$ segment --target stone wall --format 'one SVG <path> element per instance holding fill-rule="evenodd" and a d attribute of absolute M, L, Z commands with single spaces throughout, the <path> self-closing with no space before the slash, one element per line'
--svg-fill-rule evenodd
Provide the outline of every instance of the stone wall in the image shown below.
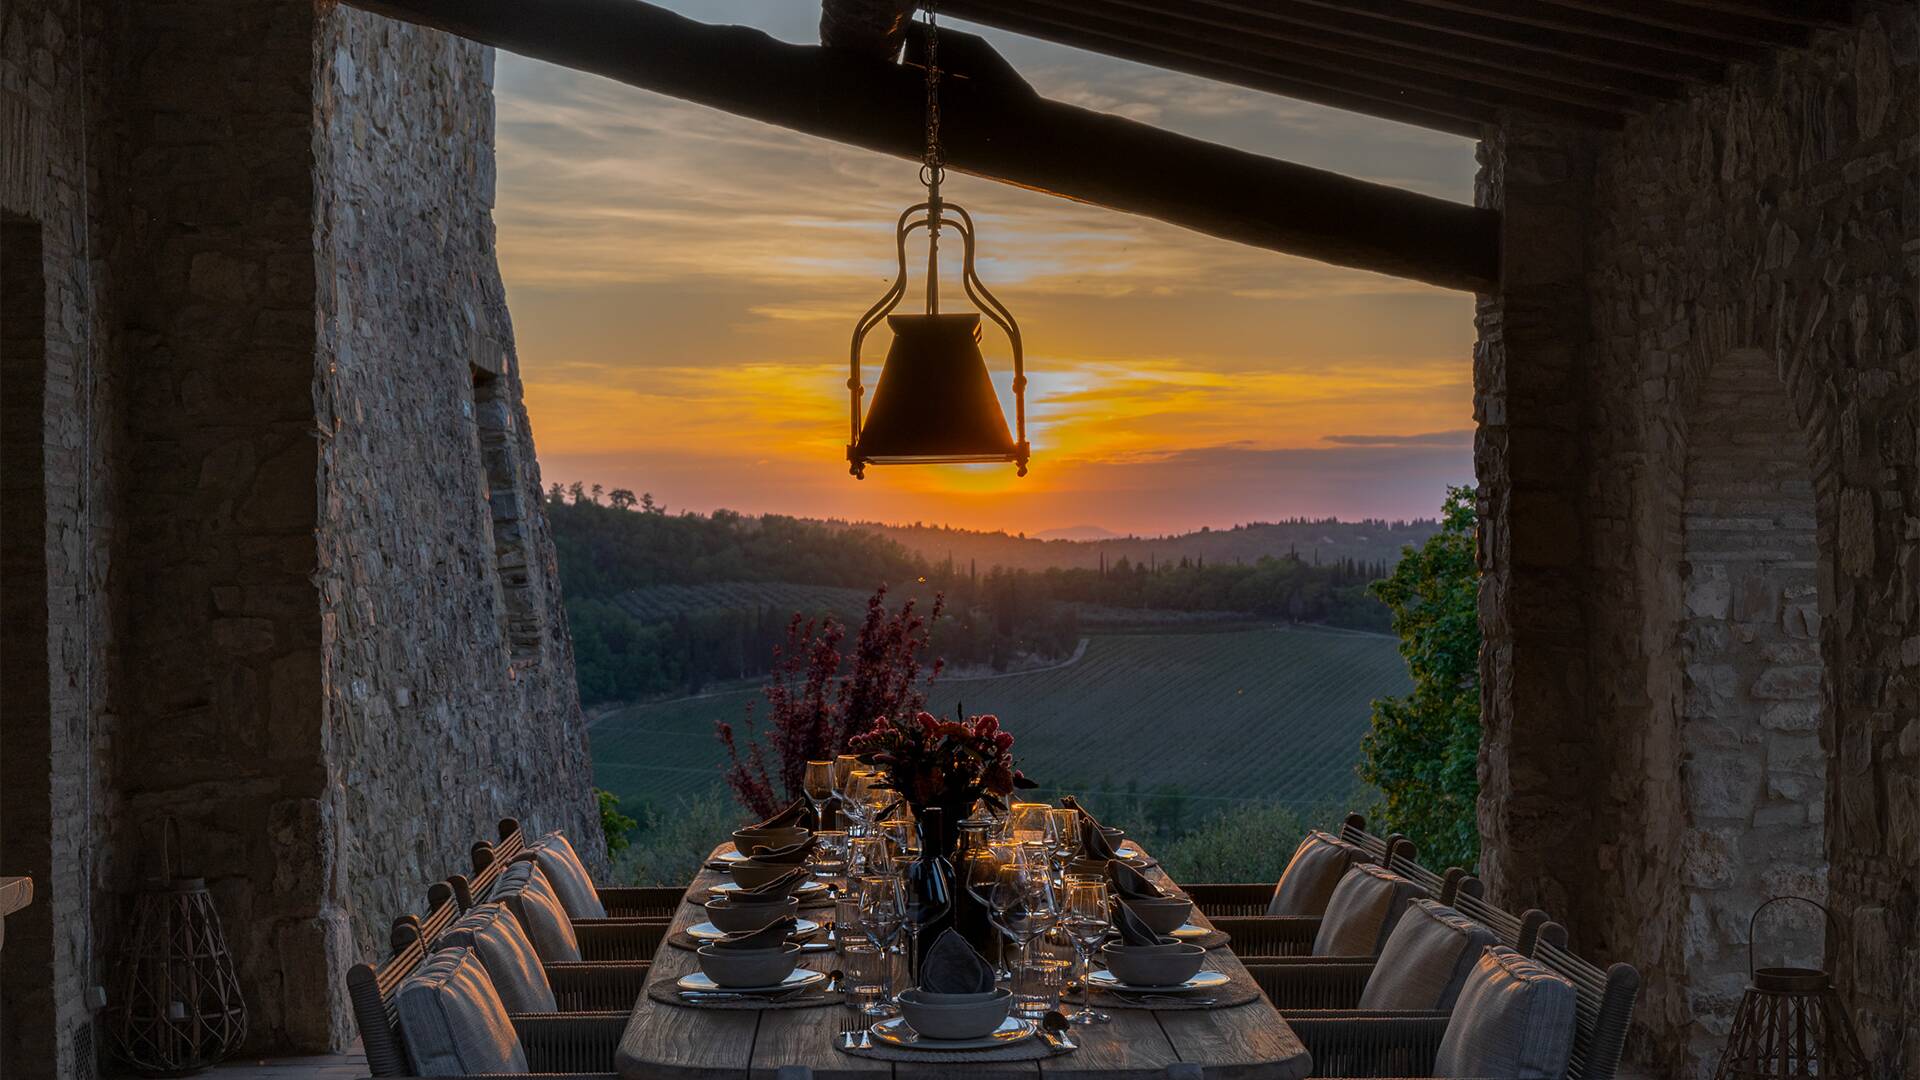
<path fill-rule="evenodd" d="M 88 122 L 104 113 L 98 37 L 112 15 L 68 0 L 15 0 L 0 10 L 0 237 L 7 344 L 0 458 L 6 521 L 0 529 L 0 597 L 5 625 L 0 647 L 0 874 L 31 874 L 37 887 L 34 905 L 6 921 L 6 943 L 0 954 L 0 1075 L 65 1075 L 92 1069 L 94 1047 L 85 990 L 101 980 L 105 949 L 93 929 L 115 909 L 107 891 L 115 874 L 112 809 L 117 805 L 108 748 L 117 730 L 112 699 L 114 651 L 126 614 L 104 586 L 116 571 L 111 557 L 121 479 L 106 463 L 122 452 L 117 428 L 121 383 L 110 361 L 112 286 L 91 270 L 110 252 L 100 233 L 111 173 L 98 167 L 113 138 Z M 40 315 L 32 333 L 14 317 L 22 303 L 35 303 Z"/>
<path fill-rule="evenodd" d="M 509 815 L 541 828 L 565 828 L 587 858 L 603 852 L 551 539 L 539 507 L 540 481 L 502 285 L 494 255 L 492 50 L 340 6 L 327 12 L 316 37 L 315 125 L 320 182 L 314 224 L 320 291 L 317 310 L 321 364 L 315 391 L 320 432 L 322 642 L 321 686 L 342 821 L 344 898 L 361 955 L 385 939 L 388 919 L 419 906 L 428 882 L 468 867 L 447 861 Z"/>
<path fill-rule="evenodd" d="M 429 882 L 466 867 L 466 848 L 505 813 L 570 831 L 589 858 L 601 851 L 571 660 L 491 233 L 491 60 L 485 50 L 331 6 L 205 0 L 17 0 L 5 7 L 0 69 L 0 243 L 33 234 L 41 257 L 5 261 L 7 304 L 23 278 L 44 291 L 37 334 L 11 318 L 6 329 L 6 602 L 28 616 L 8 623 L 0 761 L 0 873 L 31 872 L 40 893 L 0 953 L 0 1074 L 92 1076 L 96 1041 L 87 988 L 108 986 L 131 891 L 161 869 L 152 847 L 164 818 L 181 824 L 180 868 L 207 877 L 238 963 L 256 1048 L 338 1049 L 355 1037 L 341 981 L 350 963 L 372 957 L 392 916 L 418 907 Z"/>
<path fill-rule="evenodd" d="M 1592 135 L 1511 125 L 1489 142 L 1482 200 L 1506 207 L 1507 288 L 1483 299 L 1476 376 L 1484 429 L 1477 454 L 1486 520 L 1483 688 L 1488 724 L 1481 814 L 1491 888 L 1508 903 L 1539 903 L 1568 923 L 1580 949 L 1600 959 L 1633 961 L 1646 978 L 1633 1053 L 1675 1076 L 1700 1071 L 1731 980 L 1701 953 L 1745 946 L 1734 902 L 1689 904 L 1748 857 L 1696 822 L 1706 775 L 1725 765 L 1690 735 L 1687 464 L 1706 416 L 1737 425 L 1728 437 L 1800 441 L 1813 487 L 1816 612 L 1779 610 L 1778 632 L 1816 620 L 1826 808 L 1809 807 L 1804 742 L 1790 768 L 1758 764 L 1779 813 L 1798 802 L 1805 822 L 1770 825 L 1784 865 L 1813 869 L 1824 853 L 1841 930 L 1828 952 L 1884 1075 L 1920 1076 L 1920 1054 L 1906 1055 L 1920 984 L 1902 976 L 1918 959 L 1914 903 L 1920 881 L 1920 593 L 1920 40 L 1913 4 L 1869 4 L 1856 29 L 1818 33 L 1812 47 L 1733 72 L 1728 84 L 1632 120 L 1623 133 Z M 1752 753 L 1773 743 L 1763 673 L 1712 705 L 1691 699 Z M 1790 416 L 1765 423 L 1724 413 L 1723 402 L 1783 395 Z M 1818 888 L 1814 881 L 1788 873 L 1758 879 L 1759 888 Z M 1706 389 L 1718 369 L 1745 388 Z M 1523 444 L 1523 424 L 1545 435 Z"/>

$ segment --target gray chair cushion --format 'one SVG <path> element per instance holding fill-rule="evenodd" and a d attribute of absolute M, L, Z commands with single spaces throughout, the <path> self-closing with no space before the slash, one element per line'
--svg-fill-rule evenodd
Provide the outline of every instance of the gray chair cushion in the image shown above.
<path fill-rule="evenodd" d="M 514 1027 L 478 956 L 466 948 L 449 948 L 430 956 L 403 982 L 394 999 L 397 1021 L 414 1075 L 422 1077 L 528 1072 L 528 1064 Z"/>
<path fill-rule="evenodd" d="M 1301 841 L 1277 884 L 1267 910 L 1267 915 L 1306 917 L 1319 917 L 1323 915 L 1333 891 L 1350 866 L 1365 861 L 1365 854 L 1358 848 L 1325 831 L 1312 831 Z"/>
<path fill-rule="evenodd" d="M 1395 925 L 1364 988 L 1358 1007 L 1364 1010 L 1410 1010 L 1451 1011 L 1463 985 L 1485 948 L 1498 940 L 1491 930 L 1428 898 L 1414 898 Z"/>
<path fill-rule="evenodd" d="M 502 872 L 496 882 L 490 898 L 503 902 L 516 918 L 543 962 L 547 963 L 580 961 L 581 956 L 570 918 L 535 860 L 515 861 Z"/>
<path fill-rule="evenodd" d="M 1420 892 L 1412 883 L 1376 865 L 1358 864 L 1349 869 L 1334 890 L 1313 943 L 1312 955 L 1374 957 L 1378 955 L 1410 899 Z"/>
<path fill-rule="evenodd" d="M 1481 1077 L 1505 1080 L 1560 1080 L 1568 1066 L 1575 1028 L 1576 998 L 1574 986 L 1562 976 L 1502 945 L 1486 949 L 1466 980 L 1439 1047 L 1434 1072 L 1435 1077 Z"/>
<path fill-rule="evenodd" d="M 465 947 L 473 950 L 479 957 L 508 1013 L 542 1013 L 558 1011 L 558 1005 L 537 952 L 515 916 L 500 903 L 479 904 L 441 934 L 435 948 Z"/>
<path fill-rule="evenodd" d="M 562 833 L 557 831 L 548 834 L 532 845 L 531 851 L 569 916 L 574 919 L 606 918 L 607 914 L 589 874 L 570 843 Z"/>

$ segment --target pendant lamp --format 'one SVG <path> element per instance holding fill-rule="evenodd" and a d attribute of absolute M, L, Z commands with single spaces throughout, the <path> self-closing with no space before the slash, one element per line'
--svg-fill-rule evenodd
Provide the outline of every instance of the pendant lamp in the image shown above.
<path fill-rule="evenodd" d="M 1024 477 L 1030 452 L 1025 435 L 1024 373 L 1021 334 L 1011 312 L 992 295 L 975 272 L 975 225 L 965 209 L 941 198 L 943 168 L 939 138 L 937 35 L 932 4 L 926 4 L 927 146 L 920 176 L 928 197 L 903 212 L 896 225 L 897 276 L 889 290 L 856 323 L 850 351 L 851 440 L 846 451 L 852 476 L 863 479 L 867 465 L 1011 462 Z M 1011 344 L 1014 374 L 1015 427 L 1010 431 L 980 348 L 982 314 L 1007 334 Z M 954 230 L 962 240 L 962 288 L 976 311 L 942 313 L 939 302 L 938 259 L 942 229 Z M 929 234 L 924 314 L 893 314 L 906 294 L 908 238 L 922 228 Z M 885 319 L 894 337 L 864 417 L 861 351 L 865 337 Z"/>

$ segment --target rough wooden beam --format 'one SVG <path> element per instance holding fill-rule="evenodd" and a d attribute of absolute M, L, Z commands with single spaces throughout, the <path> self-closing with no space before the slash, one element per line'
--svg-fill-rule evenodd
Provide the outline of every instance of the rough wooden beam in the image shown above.
<path fill-rule="evenodd" d="M 1713 35 L 1690 33 L 1621 18 L 1609 11 L 1593 11 L 1561 6 L 1545 0 L 1408 0 L 1413 4 L 1633 45 L 1728 60 L 1756 61 L 1768 54 L 1765 45 Z"/>
<path fill-rule="evenodd" d="M 1168 57 L 1163 66 L 1178 68 L 1183 60 L 1199 60 L 1260 74 L 1312 79 L 1337 88 L 1366 82 L 1403 95 L 1432 94 L 1477 103 L 1489 109 L 1514 108 L 1584 124 L 1617 126 L 1623 113 L 1635 110 L 1635 98 L 1622 92 L 1569 86 L 1554 79 L 1518 76 L 1483 63 L 1467 63 L 1390 50 L 1311 33 L 1281 34 L 1278 42 L 1248 19 L 1200 21 L 1189 10 L 1173 16 L 1137 10 L 1115 0 L 1050 0 L 1043 6 L 1020 0 L 950 0 L 947 7 L 959 15 L 1078 47 L 1106 51 L 1123 44 Z"/>
<path fill-rule="evenodd" d="M 898 56 L 915 7 L 915 0 L 821 0 L 820 43 L 830 48 L 854 50 L 884 61 Z"/>
<path fill-rule="evenodd" d="M 1703 9 L 1667 0 L 1539 0 L 1543 4 L 1584 11 L 1621 21 L 1709 38 L 1764 47 L 1797 47 L 1807 43 L 1808 33 L 1805 27 L 1750 15 Z"/>
<path fill-rule="evenodd" d="M 944 142 L 951 167 L 986 178 L 1158 219 L 1225 239 L 1457 289 L 1487 290 L 1498 277 L 1498 213 L 1224 147 L 1117 117 L 955 77 L 943 89 Z M 823 47 L 788 45 L 750 28 L 705 25 L 635 0 L 352 0 L 357 7 L 798 131 L 914 160 L 923 151 L 923 80 L 919 70 Z"/>
<path fill-rule="evenodd" d="M 1589 60 L 1639 74 L 1713 82 L 1724 78 L 1726 64 L 1720 57 L 1701 55 L 1666 42 L 1622 41 L 1548 26 L 1426 5 L 1414 0 L 1264 0 L 1278 16 L 1310 18 L 1339 25 L 1378 25 L 1404 29 L 1418 34 L 1443 33 L 1467 40 L 1539 52 L 1556 62 Z M 1233 0 L 1197 0 L 1208 6 L 1221 7 Z"/>

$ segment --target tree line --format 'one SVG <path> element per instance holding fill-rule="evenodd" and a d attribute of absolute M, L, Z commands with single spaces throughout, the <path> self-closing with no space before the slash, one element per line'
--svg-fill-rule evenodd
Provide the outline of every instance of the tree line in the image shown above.
<path fill-rule="evenodd" d="M 620 600 L 628 592 L 656 585 L 731 582 L 774 582 L 868 590 L 885 583 L 898 599 L 915 598 L 926 611 L 936 593 L 945 595 L 947 614 L 931 626 L 931 652 L 950 666 L 1000 669 L 1070 656 L 1081 637 L 1083 615 L 1096 608 L 1105 626 L 1130 613 L 1151 624 L 1154 612 L 1232 612 L 1260 620 L 1286 619 L 1384 631 L 1389 628 L 1387 608 L 1366 593 L 1368 583 L 1388 575 L 1387 563 L 1346 558 L 1319 563 L 1294 551 L 1245 561 L 1215 562 L 1199 559 L 1100 562 L 1095 568 L 1031 570 L 928 561 L 881 534 L 780 515 L 670 513 L 649 494 L 580 484 L 551 486 L 547 499 L 582 700 L 589 705 L 700 691 L 711 684 L 765 675 L 795 611 L 758 603 L 636 616 Z M 800 614 L 857 621 L 862 612 L 823 606 Z"/>

